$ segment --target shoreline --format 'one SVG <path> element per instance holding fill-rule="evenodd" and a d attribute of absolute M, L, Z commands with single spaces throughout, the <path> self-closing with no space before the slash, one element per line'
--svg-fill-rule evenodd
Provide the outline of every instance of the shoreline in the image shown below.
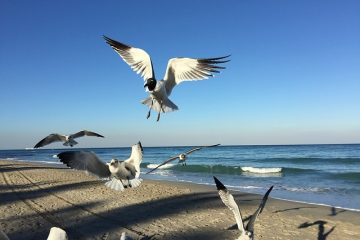
<path fill-rule="evenodd" d="M 328 207 L 333 207 L 335 208 L 349 211 L 360 212 L 360 207 L 359 205 L 359 209 L 332 205 L 324 203 L 308 202 L 299 200 L 283 198 L 279 197 L 271 197 L 274 199 L 291 202 L 297 203 L 314 205 Z M 19 159 L 0 159 L 0 161 L 14 161 L 27 163 L 31 163 L 43 165 L 53 165 L 59 167 L 57 168 L 69 169 L 65 165 L 60 162 L 40 161 L 23 160 Z M 142 174 L 141 177 L 145 177 L 144 179 L 154 181 L 166 182 L 171 183 L 185 183 L 198 185 L 205 186 L 213 186 L 213 189 L 216 189 L 214 184 L 198 183 L 190 181 L 182 180 L 183 181 L 164 180 L 148 178 L 147 179 L 146 175 Z M 251 194 L 260 195 L 262 194 L 257 193 L 247 192 L 247 191 L 237 189 L 230 186 L 231 187 L 226 187 L 233 192 L 246 193 Z"/>
<path fill-rule="evenodd" d="M 233 215 L 224 205 L 220 199 L 215 186 L 183 182 L 161 181 L 145 179 L 140 187 L 119 192 L 106 188 L 103 181 L 93 176 L 55 164 L 45 164 L 0 160 L 0 210 L 2 214 L 0 218 L 0 230 L 4 231 L 12 239 L 45 239 L 51 226 L 61 227 L 67 231 L 70 239 L 103 239 L 119 239 L 121 232 L 125 231 L 135 239 L 236 239 L 239 235 L 239 229 L 232 227 L 235 223 Z M 275 199 L 270 195 L 269 200 L 264 210 L 255 223 L 255 233 L 256 239 L 315 239 L 322 234 L 329 240 L 334 239 L 360 239 L 360 230 L 357 230 L 360 223 L 360 212 L 342 209 Z M 256 210 L 262 197 L 261 195 L 235 191 L 231 191 L 245 219 Z"/>

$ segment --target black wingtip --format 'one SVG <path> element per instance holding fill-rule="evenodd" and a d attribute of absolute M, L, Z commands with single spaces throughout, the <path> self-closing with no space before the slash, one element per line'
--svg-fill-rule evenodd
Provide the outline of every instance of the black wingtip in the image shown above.
<path fill-rule="evenodd" d="M 218 190 L 226 190 L 226 187 L 219 181 L 221 180 L 219 180 L 214 176 L 213 176 L 216 186 Z"/>
<path fill-rule="evenodd" d="M 264 196 L 267 198 L 272 190 L 274 186 L 272 185 L 265 194 Z"/>
<path fill-rule="evenodd" d="M 74 151 L 66 151 L 62 152 L 58 154 L 57 155 L 57 156 L 62 163 L 68 165 L 66 166 L 70 167 L 69 162 L 70 162 L 72 157 L 74 153 Z"/>
<path fill-rule="evenodd" d="M 140 141 L 138 141 L 138 143 L 142 152 L 143 152 L 143 148 L 142 145 Z"/>

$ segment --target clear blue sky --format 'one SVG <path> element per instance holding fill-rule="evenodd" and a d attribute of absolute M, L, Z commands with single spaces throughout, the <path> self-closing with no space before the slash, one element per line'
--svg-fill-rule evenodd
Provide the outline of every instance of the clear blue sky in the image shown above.
<path fill-rule="evenodd" d="M 315 1 L 309 0 L 287 1 L 283 0 L 263 1 L 193 1 L 20 1 L 0 0 L 0 149 L 31 147 L 38 141 L 50 133 L 72 133 L 82 129 L 92 130 L 105 135 L 105 139 L 81 138 L 79 147 L 105 147 L 128 146 L 141 139 L 145 146 L 221 144 L 267 144 L 360 143 L 360 1 Z M 163 77 L 168 59 L 174 57 L 213 57 L 231 54 L 231 60 L 223 72 L 210 80 L 182 83 L 173 92 L 171 98 L 179 107 L 179 111 L 167 114 L 157 123 L 154 114 L 150 120 L 146 119 L 147 107 L 139 103 L 148 95 L 144 91 L 142 81 L 102 39 L 102 34 L 145 50 L 151 55 L 158 79 Z M 51 147 L 62 146 L 54 143 Z"/>

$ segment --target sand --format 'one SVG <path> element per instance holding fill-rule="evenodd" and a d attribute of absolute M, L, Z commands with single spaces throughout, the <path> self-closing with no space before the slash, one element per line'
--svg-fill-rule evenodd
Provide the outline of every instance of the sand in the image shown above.
<path fill-rule="evenodd" d="M 56 226 L 66 230 L 70 239 L 118 239 L 123 231 L 135 239 L 236 239 L 239 234 L 232 213 L 223 205 L 214 186 L 207 186 L 187 183 L 147 180 L 145 179 L 140 187 L 119 192 L 104 187 L 104 181 L 83 172 L 50 165 L 0 160 L 0 229 L 7 234 L 10 239 L 46 239 L 51 227 Z M 267 205 L 255 224 L 255 239 L 286 239 L 351 240 L 360 239 L 360 212 L 315 205 L 272 199 L 271 194 Z M 256 209 L 262 196 L 253 194 L 232 192 L 245 218 L 253 213 Z"/>

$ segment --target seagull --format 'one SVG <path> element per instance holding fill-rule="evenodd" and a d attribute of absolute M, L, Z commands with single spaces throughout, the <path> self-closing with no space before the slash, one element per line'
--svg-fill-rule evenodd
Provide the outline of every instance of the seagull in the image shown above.
<path fill-rule="evenodd" d="M 147 174 L 148 174 L 154 171 L 160 167 L 174 160 L 179 159 L 179 165 L 181 162 L 183 166 L 186 166 L 186 162 L 187 156 L 188 155 L 195 151 L 197 151 L 203 148 L 205 148 L 218 146 L 221 144 L 214 144 L 216 145 L 205 146 L 197 147 L 190 150 L 186 152 L 182 153 L 177 156 L 172 157 L 162 163 L 153 169 L 146 173 Z"/>
<path fill-rule="evenodd" d="M 93 136 L 100 137 L 104 138 L 105 137 L 97 133 L 85 130 L 82 131 L 80 131 L 74 134 L 68 135 L 63 135 L 55 133 L 51 134 L 43 139 L 34 146 L 34 148 L 39 148 L 54 142 L 61 141 L 59 142 L 64 142 L 63 145 L 72 147 L 77 144 L 79 143 L 73 139 L 85 136 Z"/>
<path fill-rule="evenodd" d="M 134 188 L 139 186 L 142 180 L 139 178 L 140 174 L 140 164 L 142 160 L 143 154 L 143 150 L 140 140 L 138 143 L 132 146 L 131 154 L 129 158 L 125 160 L 112 159 L 110 163 L 104 163 L 97 157 L 95 153 L 91 152 L 81 151 L 66 151 L 61 153 L 57 155 L 61 162 L 67 165 L 68 167 L 79 170 L 84 170 L 93 174 L 101 178 L 110 178 L 110 180 L 105 183 L 106 186 L 114 190 L 123 191 L 125 187 L 130 187 Z M 127 181 L 126 183 L 123 181 Z"/>
<path fill-rule="evenodd" d="M 56 227 L 52 227 L 50 230 L 47 240 L 68 240 L 68 238 L 67 234 L 63 229 Z"/>
<path fill-rule="evenodd" d="M 217 188 L 219 192 L 220 197 L 222 201 L 233 213 L 239 230 L 240 230 L 241 234 L 237 240 L 253 240 L 254 238 L 254 224 L 257 217 L 263 210 L 265 206 L 267 200 L 270 193 L 273 188 L 273 186 L 271 186 L 267 192 L 265 194 L 258 208 L 252 216 L 251 216 L 249 221 L 246 227 L 244 227 L 244 224 L 242 218 L 241 213 L 233 197 L 224 185 L 214 176 L 215 183 Z"/>
<path fill-rule="evenodd" d="M 144 79 L 144 88 L 146 88 L 150 95 L 148 98 L 144 99 L 141 103 L 147 105 L 149 109 L 147 116 L 148 119 L 151 113 L 151 109 L 158 112 L 157 121 L 159 121 L 161 112 L 169 112 L 178 110 L 178 108 L 169 98 L 170 95 L 174 87 L 184 81 L 203 80 L 214 76 L 213 73 L 219 73 L 221 69 L 225 69 L 225 67 L 219 66 L 217 65 L 231 61 L 226 59 L 231 55 L 222 57 L 210 58 L 187 58 L 181 57 L 177 58 L 173 58 L 168 61 L 166 72 L 163 80 L 156 80 L 152 62 L 148 53 L 142 49 L 133 47 L 117 41 L 105 36 L 103 36 L 105 40 L 120 56 L 132 69 Z"/>

